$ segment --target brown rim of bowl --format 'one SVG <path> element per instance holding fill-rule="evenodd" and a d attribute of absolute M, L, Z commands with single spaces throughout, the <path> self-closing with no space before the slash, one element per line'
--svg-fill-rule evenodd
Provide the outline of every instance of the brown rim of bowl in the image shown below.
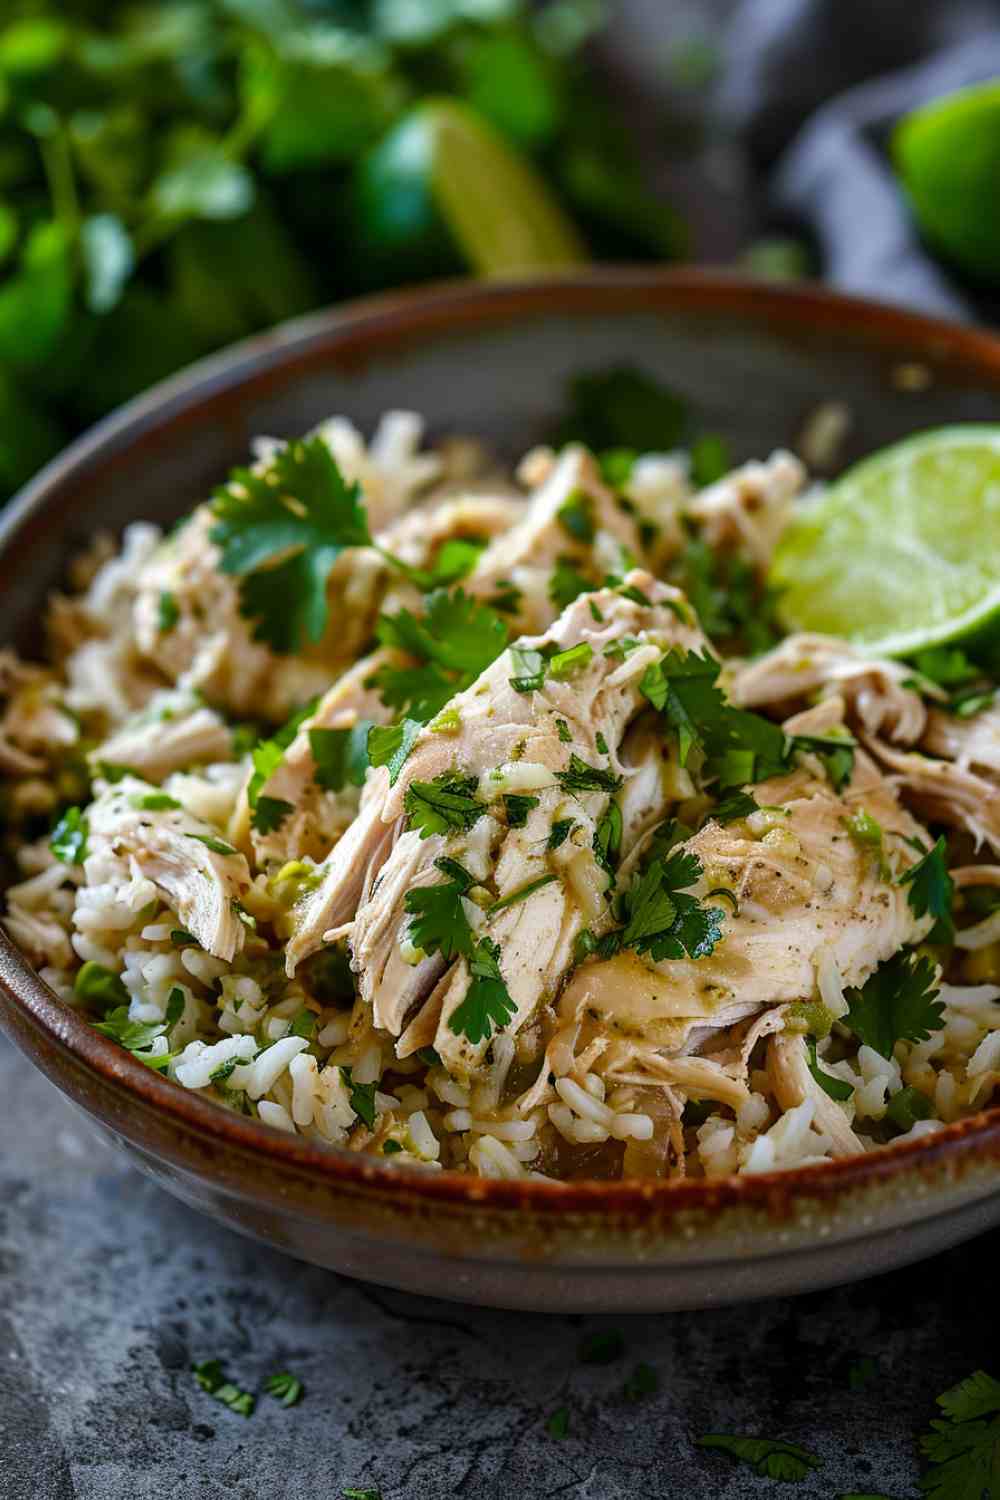
<path fill-rule="evenodd" d="M 67 503 L 79 473 L 91 482 L 124 450 L 206 406 L 225 408 L 296 370 L 333 361 L 343 366 L 458 328 L 539 312 L 563 315 L 645 311 L 663 315 L 675 310 L 750 313 L 757 321 L 851 334 L 887 358 L 926 359 L 960 368 L 980 382 L 1000 388 L 1000 339 L 981 331 L 812 286 L 773 285 L 725 272 L 606 267 L 564 277 L 497 283 L 459 282 L 383 295 L 307 316 L 245 341 L 171 378 L 102 421 L 46 466 L 9 506 L 0 523 L 0 556 L 22 524 L 53 499 Z M 57 997 L 0 928 L 0 991 L 55 1048 L 74 1056 L 113 1090 L 136 1096 L 186 1129 L 338 1185 L 455 1206 L 572 1214 L 602 1210 L 617 1216 L 677 1213 L 731 1207 L 774 1209 L 793 1196 L 828 1199 L 896 1177 L 909 1167 L 933 1172 L 1000 1157 L 1000 1107 L 949 1125 L 925 1139 L 797 1170 L 717 1180 L 508 1181 L 475 1178 L 455 1172 L 424 1173 L 287 1134 L 223 1108 L 163 1078 L 103 1035 Z"/>

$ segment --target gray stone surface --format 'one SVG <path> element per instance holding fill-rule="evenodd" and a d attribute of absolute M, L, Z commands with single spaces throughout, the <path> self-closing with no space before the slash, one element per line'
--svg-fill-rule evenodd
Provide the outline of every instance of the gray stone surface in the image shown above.
<path fill-rule="evenodd" d="M 775 1484 L 693 1447 L 694 1436 L 713 1431 L 783 1436 L 821 1455 L 824 1467 L 788 1494 L 812 1500 L 854 1492 L 914 1495 L 917 1472 L 915 1436 L 933 1414 L 933 1396 L 977 1366 L 996 1367 L 992 1293 L 1000 1236 L 992 1236 L 915 1268 L 850 1288 L 734 1309 L 630 1319 L 532 1316 L 458 1307 L 362 1286 L 255 1246 L 180 1206 L 94 1139 L 86 1123 L 6 1042 L 0 1040 L 0 1500 L 338 1500 L 345 1487 L 377 1487 L 385 1500 L 562 1496 L 570 1500 L 733 1500 L 775 1492 Z M 274 1370 L 290 1367 L 307 1385 L 303 1403 L 286 1411 L 264 1396 L 248 1421 L 201 1392 L 189 1371 L 192 1361 L 219 1356 L 234 1380 L 254 1389 Z M 613 1326 L 625 1334 L 625 1356 L 606 1367 L 579 1363 L 581 1337 Z M 656 1368 L 661 1389 L 641 1402 L 625 1402 L 622 1384 L 638 1360 Z M 866 1354 L 879 1362 L 879 1380 L 858 1394 L 849 1389 L 847 1369 Z M 546 1419 L 564 1404 L 571 1412 L 568 1438 L 547 1436 Z"/>

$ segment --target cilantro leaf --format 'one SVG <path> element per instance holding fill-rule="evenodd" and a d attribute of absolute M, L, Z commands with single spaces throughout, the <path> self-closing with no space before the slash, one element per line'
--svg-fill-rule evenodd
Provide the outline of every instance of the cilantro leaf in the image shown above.
<path fill-rule="evenodd" d="M 926 1095 L 916 1088 L 907 1086 L 899 1090 L 889 1099 L 884 1117 L 904 1132 L 909 1131 L 918 1120 L 930 1118 L 933 1112 L 933 1105 Z"/>
<path fill-rule="evenodd" d="M 920 1448 L 932 1467 L 919 1480 L 920 1487 L 931 1500 L 981 1500 L 995 1494 L 997 1476 L 1000 1470 L 1000 1382 L 982 1371 L 978 1371 L 937 1397 L 937 1402 L 945 1413 L 945 1419 L 934 1419 L 930 1425 L 931 1430 L 920 1439 Z"/>
<path fill-rule="evenodd" d="M 176 799 L 162 791 L 135 795 L 129 798 L 130 805 L 137 810 L 150 811 L 158 811 L 180 809 L 181 803 Z"/>
<path fill-rule="evenodd" d="M 907 893 L 908 903 L 918 918 L 930 914 L 936 920 L 927 938 L 929 942 L 947 944 L 954 940 L 954 924 L 952 916 L 954 885 L 947 868 L 947 846 L 943 835 L 927 853 L 898 878 L 898 885 L 910 887 Z"/>
<path fill-rule="evenodd" d="M 506 647 L 508 635 L 507 625 L 495 610 L 458 590 L 451 592 L 440 588 L 427 596 L 425 616 L 418 618 L 405 608 L 393 616 L 381 615 L 376 632 L 380 641 L 470 680 L 479 676 Z"/>
<path fill-rule="evenodd" d="M 265 1380 L 263 1388 L 266 1394 L 270 1395 L 280 1402 L 283 1407 L 290 1407 L 296 1404 L 301 1400 L 304 1393 L 304 1387 L 302 1381 L 287 1371 L 281 1371 L 269 1377 Z"/>
<path fill-rule="evenodd" d="M 617 802 L 610 802 L 596 825 L 593 841 L 593 852 L 599 864 L 613 880 L 620 856 L 623 833 L 623 819 L 621 810 Z"/>
<path fill-rule="evenodd" d="M 695 1440 L 698 1447 L 725 1452 L 739 1461 L 750 1465 L 759 1476 L 782 1481 L 801 1481 L 812 1470 L 819 1468 L 821 1461 L 818 1457 L 802 1447 L 783 1441 L 722 1434 L 710 1434 Z"/>
<path fill-rule="evenodd" d="M 247 785 L 247 798 L 251 813 L 251 825 L 257 831 L 263 833 L 275 831 L 293 809 L 292 805 L 280 799 L 260 797 L 261 790 L 282 762 L 286 750 L 294 739 L 301 725 L 314 712 L 316 700 L 312 700 L 295 713 L 272 737 L 259 741 L 251 750 L 253 773 Z"/>
<path fill-rule="evenodd" d="M 835 791 L 839 792 L 850 780 L 853 773 L 856 742 L 845 733 L 841 735 L 833 733 L 826 736 L 793 736 L 790 742 L 791 748 L 798 751 L 815 753 L 819 758 Z"/>
<path fill-rule="evenodd" d="M 87 960 L 76 974 L 74 982 L 74 993 L 87 1001 L 92 1008 L 107 1013 L 117 1007 L 128 1006 L 129 996 L 122 979 L 110 970 L 93 960 Z"/>
<path fill-rule="evenodd" d="M 494 1027 L 499 1030 L 508 1023 L 516 1010 L 516 1006 L 508 991 L 499 966 L 500 952 L 498 945 L 487 937 L 483 937 L 476 944 L 468 960 L 471 982 L 464 998 L 449 1018 L 449 1027 L 457 1035 L 463 1035 L 474 1044 L 488 1040 Z"/>
<path fill-rule="evenodd" d="M 816 1042 L 813 1037 L 807 1037 L 806 1042 L 808 1057 L 807 1066 L 812 1077 L 822 1090 L 832 1099 L 843 1102 L 850 1098 L 854 1092 L 853 1086 L 848 1082 L 826 1072 L 821 1066 L 817 1056 Z"/>
<path fill-rule="evenodd" d="M 914 668 L 921 676 L 941 687 L 957 686 L 981 676 L 979 669 L 961 649 L 945 646 L 939 646 L 926 649 L 915 654 L 912 660 Z"/>
<path fill-rule="evenodd" d="M 720 801 L 713 811 L 712 816 L 721 824 L 727 824 L 744 818 L 759 810 L 759 805 L 751 795 L 745 792 L 734 792 Z"/>
<path fill-rule="evenodd" d="M 367 746 L 369 762 L 372 767 L 388 766 L 390 785 L 394 785 L 407 758 L 423 726 L 419 721 L 407 718 L 399 723 L 387 726 L 374 725 L 369 731 Z"/>
<path fill-rule="evenodd" d="M 574 490 L 556 512 L 557 520 L 571 539 L 587 546 L 593 543 L 595 537 L 594 512 L 594 504 L 591 496 L 581 490 Z"/>
<path fill-rule="evenodd" d="M 377 1086 L 377 1082 L 359 1083 L 354 1081 L 351 1067 L 341 1066 L 341 1072 L 350 1092 L 350 1104 L 356 1115 L 371 1130 L 374 1126 L 376 1111 L 375 1097 Z"/>
<path fill-rule="evenodd" d="M 721 666 L 707 651 L 702 655 L 673 648 L 657 663 L 650 664 L 640 681 L 640 691 L 654 707 L 661 711 L 678 735 L 680 764 L 686 765 L 692 746 L 707 747 L 706 732 L 723 721 L 728 707 L 721 691 L 716 685 Z"/>
<path fill-rule="evenodd" d="M 544 683 L 547 665 L 547 661 L 542 652 L 535 649 L 512 645 L 510 649 L 511 666 L 515 675 L 508 679 L 511 687 L 517 692 L 523 694 L 541 690 Z"/>
<path fill-rule="evenodd" d="M 703 873 L 700 860 L 692 852 L 681 849 L 652 860 L 634 882 L 623 903 L 625 926 L 599 939 L 598 950 L 602 956 L 610 956 L 624 947 L 631 947 L 640 953 L 649 953 L 654 961 L 687 957 L 695 959 L 710 955 L 722 936 L 723 909 L 703 904 L 684 889 L 696 883 Z"/>
<path fill-rule="evenodd" d="M 505 795 L 503 799 L 508 827 L 515 828 L 525 826 L 530 812 L 539 805 L 539 798 L 534 796 L 510 793 Z"/>
<path fill-rule="evenodd" d="M 552 823 L 546 846 L 548 851 L 557 850 L 565 841 L 574 826 L 574 819 L 559 819 Z"/>
<path fill-rule="evenodd" d="M 418 887 L 407 892 L 404 900 L 405 910 L 410 914 L 409 937 L 412 944 L 428 955 L 438 952 L 447 960 L 471 954 L 474 946 L 474 936 L 461 899 L 474 884 L 473 879 L 458 862 L 447 858 L 435 860 L 435 868 L 448 877 L 443 883 Z"/>
<path fill-rule="evenodd" d="M 896 1041 L 924 1042 L 943 1025 L 944 1005 L 937 1000 L 934 965 L 926 958 L 916 958 L 904 950 L 879 966 L 860 989 L 852 988 L 844 991 L 850 1007 L 844 1022 L 862 1042 L 884 1057 L 891 1058 Z"/>
<path fill-rule="evenodd" d="M 263 835 L 277 831 L 294 809 L 292 804 L 283 799 L 260 796 L 252 816 L 252 827 Z"/>
<path fill-rule="evenodd" d="M 165 1019 L 160 1022 L 138 1022 L 130 1019 L 128 1005 L 122 1005 L 106 1012 L 103 1021 L 92 1023 L 95 1029 L 103 1035 L 117 1042 L 140 1060 L 156 1070 L 164 1070 L 174 1055 L 167 1052 L 150 1053 L 151 1046 L 175 1024 L 183 1010 L 184 1000 L 182 991 L 175 988 L 170 993 Z"/>
<path fill-rule="evenodd" d="M 548 598 L 560 612 L 573 602 L 580 595 L 594 590 L 595 584 L 580 572 L 571 558 L 562 556 L 557 559 L 548 581 Z"/>
<path fill-rule="evenodd" d="M 170 592 L 164 591 L 159 594 L 157 622 L 159 633 L 168 633 L 176 627 L 180 617 L 180 611 L 175 596 Z"/>
<path fill-rule="evenodd" d="M 87 856 L 88 848 L 89 823 L 79 806 L 73 806 L 68 808 L 56 825 L 50 837 L 49 846 L 56 858 L 68 865 L 81 865 Z"/>
<path fill-rule="evenodd" d="M 309 730 L 309 744 L 315 764 L 314 779 L 319 786 L 331 792 L 339 792 L 347 785 L 359 787 L 363 784 L 368 767 L 368 737 L 373 725 L 372 720 L 360 720 L 349 728 L 343 729 L 314 728 Z"/>
<path fill-rule="evenodd" d="M 407 788 L 404 797 L 404 809 L 408 819 L 407 828 L 419 830 L 422 840 L 434 834 L 470 830 L 487 809 L 477 794 L 478 780 L 475 776 L 464 776 L 446 771 L 429 782 L 412 781 Z"/>
<path fill-rule="evenodd" d="M 263 473 L 237 468 L 213 495 L 212 510 L 216 522 L 209 537 L 220 550 L 220 570 L 240 577 L 241 611 L 254 621 L 254 638 L 285 654 L 322 638 L 328 620 L 327 579 L 340 554 L 347 548 L 372 544 L 358 484 L 347 485 L 327 445 L 318 437 L 291 442 L 279 451 Z"/>

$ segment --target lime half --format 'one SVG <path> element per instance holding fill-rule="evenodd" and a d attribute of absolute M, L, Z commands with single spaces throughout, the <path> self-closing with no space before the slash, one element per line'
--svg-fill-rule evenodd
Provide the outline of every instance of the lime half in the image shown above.
<path fill-rule="evenodd" d="M 422 236 L 429 241 L 442 229 L 474 272 L 486 276 L 515 275 L 582 264 L 589 259 L 577 231 L 531 163 L 469 107 L 454 100 L 429 100 L 416 108 L 379 145 L 366 162 L 362 190 L 367 232 L 377 249 Z"/>
<path fill-rule="evenodd" d="M 1000 616 L 1000 426 L 971 424 L 933 430 L 884 449 L 851 469 L 815 503 L 806 502 L 779 542 L 768 581 L 780 591 L 778 614 L 788 629 L 839 635 L 877 654 L 906 655 L 931 645 L 984 634 Z"/>

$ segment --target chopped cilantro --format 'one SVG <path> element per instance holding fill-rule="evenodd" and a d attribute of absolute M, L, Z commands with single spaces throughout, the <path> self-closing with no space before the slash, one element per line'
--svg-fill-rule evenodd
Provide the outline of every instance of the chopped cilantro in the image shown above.
<path fill-rule="evenodd" d="M 936 646 L 916 653 L 912 660 L 915 670 L 924 678 L 941 687 L 955 687 L 975 679 L 981 675 L 980 670 L 961 649 L 947 646 Z"/>
<path fill-rule="evenodd" d="M 741 791 L 732 793 L 722 799 L 713 811 L 712 816 L 721 824 L 725 824 L 745 818 L 760 810 L 759 806 L 755 800 L 750 794 Z"/>
<path fill-rule="evenodd" d="M 600 865 L 613 879 L 619 861 L 623 831 L 623 819 L 620 807 L 612 800 L 597 823 L 593 839 L 593 849 L 595 857 Z"/>
<path fill-rule="evenodd" d="M 242 1390 L 227 1380 L 218 1359 L 193 1364 L 192 1370 L 198 1383 L 202 1389 L 236 1413 L 248 1418 L 254 1412 L 255 1398 L 252 1393 Z"/>
<path fill-rule="evenodd" d="M 509 679 L 510 685 L 516 692 L 524 694 L 540 690 L 544 683 L 546 667 L 546 659 L 541 652 L 534 649 L 511 646 L 509 654 L 514 675 Z"/>
<path fill-rule="evenodd" d="M 305 1038 L 310 1040 L 314 1037 L 316 1030 L 316 1014 L 304 1006 L 293 1018 L 288 1035 Z"/>
<path fill-rule="evenodd" d="M 310 747 L 315 764 L 314 779 L 319 786 L 331 792 L 338 792 L 348 785 L 359 787 L 363 784 L 368 767 L 368 737 L 373 724 L 371 720 L 360 720 L 349 728 L 343 729 L 311 728 L 308 733 Z"/>
<path fill-rule="evenodd" d="M 619 491 L 625 488 L 631 476 L 638 454 L 634 448 L 618 447 L 603 451 L 599 456 L 599 464 L 603 481 L 611 488 Z"/>
<path fill-rule="evenodd" d="M 952 915 L 954 885 L 947 868 L 947 845 L 942 835 L 931 849 L 923 853 L 923 857 L 898 878 L 898 885 L 909 887 L 907 894 L 908 903 L 918 918 L 930 914 L 934 919 L 934 925 L 927 937 L 928 942 L 947 944 L 954 940 L 954 925 Z M 920 850 L 923 846 L 914 841 L 914 847 Z"/>
<path fill-rule="evenodd" d="M 704 1449 L 717 1450 L 751 1466 L 759 1476 L 782 1481 L 800 1481 L 820 1466 L 821 1460 L 804 1448 L 783 1441 L 722 1434 L 710 1434 L 696 1439 L 696 1445 Z"/>
<path fill-rule="evenodd" d="M 432 1046 L 430 1046 L 419 1049 L 416 1055 L 426 1066 L 431 1067 L 440 1065 L 441 1059 L 439 1055 Z"/>
<path fill-rule="evenodd" d="M 503 799 L 507 822 L 510 829 L 525 826 L 530 812 L 539 805 L 539 798 L 520 794 L 506 794 Z"/>
<path fill-rule="evenodd" d="M 570 1415 L 568 1407 L 563 1406 L 556 1409 L 546 1421 L 546 1431 L 550 1437 L 561 1440 L 568 1436 Z"/>
<path fill-rule="evenodd" d="M 477 794 L 478 780 L 475 776 L 465 776 L 446 771 L 429 782 L 412 781 L 406 790 L 404 800 L 408 828 L 418 830 L 422 840 L 434 834 L 470 830 L 487 809 Z"/>
<path fill-rule="evenodd" d="M 577 794 L 595 791 L 604 791 L 610 793 L 617 791 L 623 783 L 623 778 L 607 770 L 591 767 L 574 752 L 570 758 L 569 766 L 563 771 L 556 773 L 556 781 L 566 793 Z"/>
<path fill-rule="evenodd" d="M 240 577 L 241 612 L 254 621 L 254 637 L 281 653 L 295 652 L 308 641 L 320 641 L 328 621 L 327 579 L 344 549 L 372 544 L 359 486 L 345 481 L 326 443 L 319 436 L 286 444 L 262 474 L 246 468 L 234 470 L 226 484 L 215 491 L 211 507 L 216 523 L 209 536 L 220 551 L 220 570 Z"/>
<path fill-rule="evenodd" d="M 179 801 L 168 794 L 161 791 L 152 793 L 132 795 L 129 799 L 130 805 L 137 810 L 150 811 L 158 811 L 179 809 L 182 805 Z"/>
<path fill-rule="evenodd" d="M 609 748 L 604 734 L 599 730 L 595 737 L 595 743 L 598 753 L 606 756 L 610 754 Z"/>
<path fill-rule="evenodd" d="M 497 580 L 497 592 L 486 601 L 495 610 L 503 614 L 518 615 L 524 592 L 508 580 Z"/>
<path fill-rule="evenodd" d="M 647 1363 L 639 1363 L 625 1382 L 623 1394 L 627 1401 L 637 1401 L 648 1395 L 653 1394 L 659 1389 L 659 1378 L 655 1369 Z"/>
<path fill-rule="evenodd" d="M 692 481 L 699 488 L 713 484 L 727 473 L 732 466 L 728 443 L 720 435 L 712 433 L 704 433 L 691 443 L 689 451 Z"/>
<path fill-rule="evenodd" d="M 568 725 L 564 719 L 557 719 L 556 724 L 557 732 L 560 742 L 565 743 L 572 743 L 572 736 Z"/>
<path fill-rule="evenodd" d="M 749 654 L 756 655 L 776 644 L 781 634 L 776 615 L 776 594 L 762 583 L 758 571 L 751 562 L 738 553 L 721 553 L 713 549 L 699 536 L 690 540 L 670 570 L 669 579 L 684 591 L 705 633 L 715 641 L 738 644 Z"/>
<path fill-rule="evenodd" d="M 341 1072 L 350 1092 L 350 1104 L 356 1115 L 369 1129 L 373 1128 L 376 1114 L 375 1097 L 377 1082 L 358 1083 L 353 1080 L 351 1067 L 341 1066 Z"/>
<path fill-rule="evenodd" d="M 54 828 L 49 841 L 49 847 L 57 859 L 67 864 L 78 865 L 83 863 L 88 853 L 89 824 L 80 807 L 74 806 L 67 809 Z"/>
<path fill-rule="evenodd" d="M 651 607 L 651 601 L 647 595 L 637 587 L 633 585 L 624 585 L 616 589 L 619 595 L 643 607 Z M 679 618 L 684 619 L 680 607 L 669 600 L 663 601 Z"/>
<path fill-rule="evenodd" d="M 579 1358 L 582 1363 L 602 1365 L 610 1364 L 622 1356 L 625 1350 L 625 1340 L 621 1330 L 613 1329 L 591 1334 L 585 1337 L 579 1348 Z"/>
<path fill-rule="evenodd" d="M 317 700 L 312 700 L 296 712 L 272 737 L 261 740 L 251 748 L 253 772 L 247 787 L 247 798 L 251 813 L 251 825 L 255 831 L 265 834 L 276 830 L 294 809 L 291 804 L 282 799 L 260 796 L 261 791 L 283 760 L 285 752 L 296 736 L 301 725 L 314 711 Z"/>
<path fill-rule="evenodd" d="M 980 1370 L 958 1383 L 936 1399 L 946 1417 L 931 1421 L 929 1432 L 920 1439 L 920 1446 L 931 1467 L 918 1483 L 929 1500 L 978 1500 L 995 1494 L 997 1477 L 1000 1472 L 1000 1382 Z"/>
<path fill-rule="evenodd" d="M 593 543 L 596 534 L 593 515 L 594 507 L 592 498 L 582 490 L 573 491 L 557 512 L 557 519 L 564 530 L 574 541 L 588 546 Z"/>
<path fill-rule="evenodd" d="M 605 658 L 624 661 L 631 652 L 639 648 L 642 642 L 635 638 L 628 636 L 623 636 L 605 646 L 603 654 Z"/>
<path fill-rule="evenodd" d="M 916 1088 L 907 1086 L 901 1089 L 891 1097 L 887 1105 L 885 1117 L 904 1132 L 909 1131 L 917 1121 L 930 1118 L 933 1112 L 933 1105 L 926 1095 Z"/>
<path fill-rule="evenodd" d="M 369 762 L 372 767 L 386 766 L 389 771 L 390 785 L 394 785 L 423 726 L 419 721 L 407 718 L 399 723 L 388 726 L 373 726 L 369 732 L 367 746 Z"/>
<path fill-rule="evenodd" d="M 507 1024 L 517 1009 L 509 993 L 499 966 L 500 950 L 487 936 L 478 941 L 468 959 L 471 981 L 465 997 L 449 1018 L 449 1027 L 456 1035 L 463 1035 L 474 1044 L 488 1040 L 494 1027 L 498 1030 Z"/>
<path fill-rule="evenodd" d="M 255 831 L 265 835 L 277 831 L 294 811 L 294 806 L 286 800 L 259 795 L 252 816 L 252 826 Z"/>
<path fill-rule="evenodd" d="M 487 915 L 491 916 L 500 911 L 521 903 L 537 891 L 558 880 L 554 874 L 549 873 L 539 877 L 492 903 L 487 909 Z"/>
<path fill-rule="evenodd" d="M 174 629 L 180 619 L 180 611 L 175 597 L 170 591 L 162 591 L 159 596 L 158 603 L 158 629 L 160 633 L 168 633 Z"/>
<path fill-rule="evenodd" d="M 240 853 L 234 846 L 221 839 L 214 836 L 191 833 L 186 833 L 186 836 L 201 843 L 211 851 L 222 856 L 236 856 Z"/>
<path fill-rule="evenodd" d="M 547 850 L 552 851 L 557 850 L 566 839 L 574 826 L 574 819 L 560 819 L 553 822 L 547 842 Z"/>
<path fill-rule="evenodd" d="M 265 1393 L 278 1400 L 283 1407 L 290 1407 L 296 1404 L 301 1400 L 304 1393 L 304 1387 L 302 1381 L 287 1371 L 281 1371 L 269 1377 L 265 1380 L 263 1388 Z"/>
<path fill-rule="evenodd" d="M 605 617 L 597 604 L 593 599 L 588 602 L 589 610 L 594 621 L 598 623 L 604 623 Z"/>
<path fill-rule="evenodd" d="M 168 1052 L 150 1053 L 149 1048 L 174 1025 L 184 1010 L 184 993 L 176 987 L 170 993 L 165 1017 L 162 1022 L 147 1023 L 130 1020 L 128 1005 L 122 1005 L 105 1013 L 103 1021 L 93 1023 L 97 1031 L 118 1043 L 141 1061 L 156 1070 L 165 1069 L 173 1055 Z"/>
<path fill-rule="evenodd" d="M 728 706 L 716 684 L 721 665 L 706 651 L 704 655 L 672 648 L 659 661 L 646 668 L 640 683 L 640 691 L 654 707 L 663 713 L 678 735 L 680 764 L 686 766 L 692 746 L 708 747 L 706 732 L 724 722 Z"/>
<path fill-rule="evenodd" d="M 382 1149 L 384 1155 L 400 1154 L 404 1148 L 400 1142 L 390 1138 L 384 1141 Z"/>
<path fill-rule="evenodd" d="M 609 957 L 622 948 L 631 947 L 641 954 L 648 953 L 654 961 L 687 957 L 695 959 L 710 955 L 721 938 L 724 913 L 720 908 L 705 905 L 684 889 L 696 883 L 702 875 L 702 864 L 690 851 L 678 850 L 667 855 L 654 858 L 636 879 L 623 901 L 624 926 L 607 934 L 599 940 L 598 950 L 602 957 Z"/>
<path fill-rule="evenodd" d="M 588 642 L 582 642 L 566 650 L 555 654 L 549 659 L 548 667 L 549 673 L 555 680 L 562 680 L 571 677 L 588 666 L 593 657 L 593 649 Z"/>
<path fill-rule="evenodd" d="M 548 581 L 548 597 L 557 610 L 561 611 L 574 602 L 576 598 L 593 590 L 595 586 L 593 582 L 580 572 L 570 557 L 558 557 Z"/>
<path fill-rule="evenodd" d="M 835 791 L 840 792 L 847 784 L 853 775 L 855 742 L 845 731 L 842 735 L 832 731 L 828 736 L 793 736 L 790 742 L 793 749 L 797 751 L 815 753 L 820 760 Z"/>
<path fill-rule="evenodd" d="M 191 945 L 200 946 L 192 934 L 183 929 L 172 929 L 170 933 L 170 941 L 173 946 L 179 948 Z"/>
<path fill-rule="evenodd" d="M 817 1056 L 816 1040 L 812 1037 L 807 1037 L 806 1042 L 809 1072 L 816 1083 L 830 1098 L 839 1102 L 845 1101 L 853 1095 L 854 1089 L 850 1083 L 826 1072 L 821 1066 Z"/>
<path fill-rule="evenodd" d="M 845 991 L 850 1007 L 844 1022 L 861 1042 L 886 1058 L 891 1058 L 896 1042 L 902 1040 L 913 1042 L 925 1041 L 943 1025 L 944 1008 L 935 985 L 935 966 L 926 958 L 916 958 L 904 949 L 879 966 L 860 989 L 852 988 Z"/>
<path fill-rule="evenodd" d="M 428 955 L 438 952 L 448 961 L 459 955 L 468 957 L 474 948 L 474 936 L 461 899 L 475 883 L 471 875 L 456 861 L 446 858 L 435 860 L 435 868 L 447 877 L 444 882 L 428 886 L 419 886 L 408 891 L 404 899 L 405 910 L 410 914 L 409 938 L 412 944 Z"/>
<path fill-rule="evenodd" d="M 117 1007 L 128 1005 L 129 995 L 120 977 L 96 961 L 87 960 L 74 977 L 74 993 L 88 1002 L 91 1007 L 102 1013 Z"/>

